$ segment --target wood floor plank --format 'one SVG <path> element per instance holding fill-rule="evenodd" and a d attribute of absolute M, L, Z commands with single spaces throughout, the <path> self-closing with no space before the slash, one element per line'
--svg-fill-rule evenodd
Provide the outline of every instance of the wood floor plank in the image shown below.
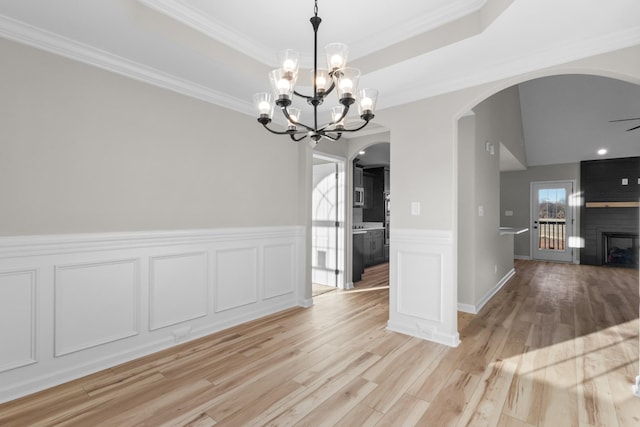
<path fill-rule="evenodd" d="M 546 370 L 542 368 L 546 365 L 548 358 L 548 353 L 545 349 L 540 350 L 528 349 L 519 357 L 519 363 L 514 377 L 510 385 L 503 413 L 511 417 L 533 425 L 537 425 L 540 418 L 544 389 Z"/>

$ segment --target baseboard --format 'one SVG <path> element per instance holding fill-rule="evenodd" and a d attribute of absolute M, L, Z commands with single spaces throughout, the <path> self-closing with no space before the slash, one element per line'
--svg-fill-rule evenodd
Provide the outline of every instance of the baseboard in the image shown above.
<path fill-rule="evenodd" d="M 458 303 L 458 311 L 473 314 L 477 314 L 478 312 L 476 308 L 476 306 L 470 304 Z"/>
<path fill-rule="evenodd" d="M 396 332 L 445 345 L 452 347 L 457 347 L 460 343 L 459 334 L 457 333 L 449 335 L 441 333 L 434 328 L 421 326 L 417 321 L 415 324 L 406 324 L 402 322 L 389 320 L 387 324 L 387 329 L 390 331 Z"/>
<path fill-rule="evenodd" d="M 523 260 L 531 260 L 531 257 L 527 255 L 514 255 L 514 259 Z"/>
<path fill-rule="evenodd" d="M 515 274 L 515 269 L 513 267 L 480 301 L 475 305 L 458 303 L 458 311 L 473 314 L 477 314 L 490 300 Z"/>

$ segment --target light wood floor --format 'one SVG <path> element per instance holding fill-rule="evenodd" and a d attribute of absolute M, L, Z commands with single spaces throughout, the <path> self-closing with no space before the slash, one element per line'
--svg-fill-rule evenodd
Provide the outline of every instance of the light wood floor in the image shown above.
<path fill-rule="evenodd" d="M 554 426 L 640 426 L 640 399 L 632 395 L 631 385 L 638 372 L 638 270 L 520 261 L 516 262 L 517 276 L 476 316 L 460 314 L 461 345 L 454 349 L 384 330 L 388 316 L 388 289 L 375 289 L 332 292 L 316 297 L 313 308 L 296 308 L 277 314 L 0 406 L 0 426 L 63 425 L 96 426 L 100 425 L 253 426 L 263 425 L 340 426 Z"/>

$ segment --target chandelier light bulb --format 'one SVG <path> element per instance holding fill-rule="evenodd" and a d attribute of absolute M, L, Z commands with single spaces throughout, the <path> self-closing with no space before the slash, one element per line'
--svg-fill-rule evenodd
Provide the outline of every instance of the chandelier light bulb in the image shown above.
<path fill-rule="evenodd" d="M 353 90 L 353 82 L 351 79 L 345 78 L 340 81 L 340 87 L 342 91 L 346 94 L 351 94 Z"/>
<path fill-rule="evenodd" d="M 288 59 L 284 61 L 283 65 L 283 69 L 288 72 L 292 72 L 295 71 L 295 67 L 296 65 L 294 61 L 290 59 Z"/>
<path fill-rule="evenodd" d="M 334 71 L 338 69 L 344 68 L 346 65 L 348 54 L 349 49 L 345 44 L 341 43 L 331 43 L 325 47 L 325 53 L 328 67 L 330 71 Z"/>
<path fill-rule="evenodd" d="M 289 81 L 285 79 L 280 79 L 277 84 L 277 87 L 280 94 L 284 94 L 289 92 L 291 87 Z"/>
<path fill-rule="evenodd" d="M 343 62 L 343 58 L 339 55 L 336 54 L 331 56 L 330 63 L 332 69 L 340 68 Z"/>
<path fill-rule="evenodd" d="M 366 88 L 359 90 L 358 95 L 359 102 L 357 103 L 360 116 L 365 119 L 371 120 L 374 116 L 374 112 L 376 105 L 378 95 L 378 91 L 374 89 L 369 88 Z"/>
<path fill-rule="evenodd" d="M 261 101 L 258 106 L 259 113 L 262 114 L 269 114 L 271 110 L 271 105 L 269 102 L 265 101 Z"/>
<path fill-rule="evenodd" d="M 296 130 L 296 125 L 299 121 L 300 120 L 301 110 L 297 108 L 288 108 L 288 112 L 289 116 L 287 120 L 288 120 L 288 129 L 291 130 Z"/>

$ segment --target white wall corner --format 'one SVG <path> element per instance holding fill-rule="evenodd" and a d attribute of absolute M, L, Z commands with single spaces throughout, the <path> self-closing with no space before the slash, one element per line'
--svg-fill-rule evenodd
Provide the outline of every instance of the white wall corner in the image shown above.
<path fill-rule="evenodd" d="M 308 298 L 310 299 L 302 299 L 298 300 L 298 306 L 305 308 L 308 308 L 314 305 L 313 302 L 313 298 Z"/>

